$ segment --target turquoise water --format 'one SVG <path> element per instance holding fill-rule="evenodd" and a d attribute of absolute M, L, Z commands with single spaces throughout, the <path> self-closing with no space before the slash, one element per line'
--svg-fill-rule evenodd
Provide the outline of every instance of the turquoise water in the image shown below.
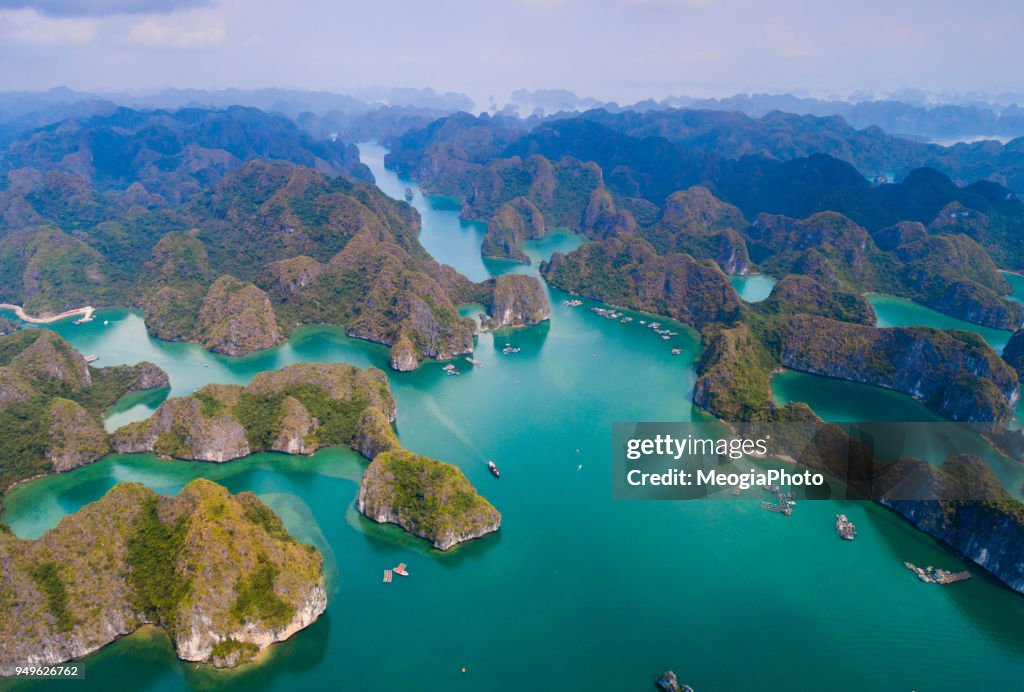
<path fill-rule="evenodd" d="M 983 577 L 945 588 L 920 583 L 902 566 L 903 560 L 960 570 L 963 561 L 886 510 L 866 502 L 801 502 L 792 518 L 762 512 L 757 502 L 616 502 L 611 499 L 610 425 L 617 420 L 689 421 L 698 339 L 684 327 L 673 341 L 663 341 L 636 322 L 627 325 L 560 304 L 566 295 L 552 289 L 553 319 L 541 327 L 481 335 L 475 356 L 483 367 L 458 362 L 463 375 L 449 378 L 432 362 L 413 373 L 388 373 L 399 407 L 398 432 L 404 447 L 457 464 L 504 515 L 501 532 L 441 555 L 395 528 L 377 526 L 359 517 L 352 506 L 365 461 L 347 450 L 326 449 L 309 458 L 262 454 L 224 465 L 163 461 L 147 455 L 109 457 L 95 464 L 20 486 L 6 498 L 4 519 L 20 536 L 33 537 L 121 481 L 139 481 L 162 492 L 174 492 L 195 476 L 212 478 L 234 491 L 253 490 L 282 515 L 290 531 L 321 548 L 326 560 L 330 597 L 327 615 L 246 670 L 223 673 L 177 662 L 166 638 L 151 630 L 124 639 L 81 661 L 87 675 L 77 688 L 170 690 L 245 685 L 246 689 L 650 690 L 652 678 L 671 667 L 697 689 L 986 689 L 1015 687 L 1024 673 L 1024 599 Z M 245 382 L 258 372 L 299 360 L 331 360 L 384 367 L 387 350 L 321 327 L 303 329 L 281 348 L 241 359 L 213 357 L 192 346 L 152 341 L 133 312 L 109 311 L 87 326 L 58 325 L 78 349 L 101 354 L 101 364 L 151 358 L 169 370 L 174 394 L 186 393 L 208 381 Z M 422 231 L 426 248 L 462 271 L 488 269 L 455 210 L 436 211 Z M 866 401 L 866 416 L 924 417 L 928 412 L 912 401 Z M 872 387 L 835 393 L 833 416 L 851 413 Z M 833 528 L 835 513 L 844 512 L 859 526 L 857 541 L 840 542 Z M 390 585 L 380 583 L 382 570 L 400 561 L 408 563 L 412 577 Z M 124 420 L 145 413 L 154 403 L 142 400 L 114 414 Z M 489 476 L 487 458 L 502 466 L 501 480 Z M 514 356 L 500 354 L 506 341 L 523 349 Z"/>
<path fill-rule="evenodd" d="M 1004 271 L 1002 272 L 1004 276 L 1010 283 L 1013 291 L 1010 297 L 1011 299 L 1024 304 L 1024 277 L 1019 274 Z"/>
<path fill-rule="evenodd" d="M 964 427 L 947 424 L 946 419 L 924 407 L 908 395 L 852 382 L 791 371 L 785 371 L 773 377 L 772 386 L 775 399 L 783 404 L 799 401 L 806 403 L 823 419 L 836 422 L 858 422 L 941 423 L 941 431 L 923 426 L 907 426 L 902 443 L 902 455 L 915 456 L 937 464 L 953 453 L 971 453 L 986 459 L 1003 486 L 1017 498 L 1022 500 L 1021 488 L 1024 481 L 1024 466 L 994 450 L 985 440 Z"/>
<path fill-rule="evenodd" d="M 947 315 L 904 298 L 878 294 L 868 294 L 866 297 L 876 311 L 878 327 L 907 326 L 925 326 L 943 329 L 955 329 L 972 331 L 982 336 L 993 348 L 997 353 L 1001 353 L 1013 332 L 991 328 L 964 321 Z"/>
<path fill-rule="evenodd" d="M 748 303 L 760 302 L 768 297 L 777 282 L 773 277 L 761 274 L 751 274 L 747 275 L 732 275 L 728 278 L 741 298 Z"/>

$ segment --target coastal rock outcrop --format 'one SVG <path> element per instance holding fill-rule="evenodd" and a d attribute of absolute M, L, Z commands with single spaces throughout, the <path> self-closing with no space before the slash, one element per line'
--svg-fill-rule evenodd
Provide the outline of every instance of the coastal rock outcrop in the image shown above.
<path fill-rule="evenodd" d="M 248 386 L 210 384 L 185 397 L 171 399 L 163 403 L 149 419 L 124 426 L 113 435 L 114 449 L 120 453 L 150 452 L 181 459 L 222 462 L 246 456 L 257 451 L 271 450 L 295 454 L 308 454 L 324 446 L 339 444 L 374 453 L 398 444 L 390 425 L 396 417 L 395 403 L 383 372 L 374 368 L 364 370 L 345 364 L 314 364 L 298 363 L 276 371 L 259 373 Z"/>
<path fill-rule="evenodd" d="M 524 197 L 518 197 L 501 206 L 488 222 L 487 229 L 481 248 L 481 254 L 485 257 L 508 259 L 529 264 L 530 260 L 520 247 L 525 240 L 542 238 L 547 231 L 543 214 L 537 206 Z"/>
<path fill-rule="evenodd" d="M 488 307 L 488 314 L 482 317 L 481 324 L 484 329 L 492 329 L 509 326 L 531 326 L 550 319 L 551 307 L 541 283 L 536 277 L 518 274 L 506 274 L 493 280 L 490 303 Z"/>
<path fill-rule="evenodd" d="M 906 393 L 954 421 L 1002 424 L 1008 419 L 1019 397 L 1017 373 L 996 355 L 981 337 L 969 332 L 945 331 L 921 327 L 878 328 L 836 321 L 814 316 L 798 315 L 789 320 L 784 331 L 781 353 L 782 365 L 796 370 L 869 384 Z"/>
<path fill-rule="evenodd" d="M 1024 378 L 1024 328 L 1017 330 L 1011 337 L 1004 349 L 1002 355 L 1003 359 L 1015 369 L 1018 373 L 1019 377 Z"/>
<path fill-rule="evenodd" d="M 107 433 L 96 418 L 92 416 L 79 403 L 61 398 L 55 398 L 49 406 L 49 423 L 50 441 L 47 451 L 47 457 L 54 471 L 63 472 L 91 462 L 109 453 L 111 448 Z"/>
<path fill-rule="evenodd" d="M 362 514 L 376 522 L 396 524 L 412 534 L 424 538 L 439 550 L 447 550 L 459 543 L 478 538 L 499 529 L 502 516 L 487 500 L 479 495 L 458 467 L 402 450 L 394 450 L 377 455 L 365 473 L 358 493 L 357 506 Z"/>
<path fill-rule="evenodd" d="M 15 353 L 6 363 L 0 363 L 29 380 L 38 384 L 47 383 L 78 391 L 89 386 L 93 382 L 90 369 L 83 356 L 73 349 L 64 339 L 54 332 L 47 329 L 36 329 L 17 332 L 5 338 L 3 343 L 8 353 Z"/>
<path fill-rule="evenodd" d="M 405 335 L 402 335 L 391 348 L 389 356 L 389 364 L 392 369 L 402 372 L 406 372 L 415 370 L 419 364 L 413 344 Z"/>
<path fill-rule="evenodd" d="M 253 284 L 225 275 L 216 280 L 208 291 L 199 310 L 197 325 L 197 333 L 200 343 L 209 350 L 226 355 L 237 356 L 272 347 L 283 341 L 284 337 L 278 327 L 273 308 L 267 294 Z"/>
<path fill-rule="evenodd" d="M 148 623 L 166 628 L 181 659 L 231 667 L 250 661 L 268 645 L 285 639 L 314 621 L 327 607 L 321 556 L 313 547 L 299 543 L 284 528 L 279 518 L 251 493 L 230 494 L 225 488 L 200 478 L 186 485 L 176 497 L 162 497 L 138 484 L 118 484 L 99 500 L 66 517 L 38 540 L 24 540 L 0 531 L 0 593 L 5 594 L 0 622 L 0 675 L 12 675 L 16 666 L 59 664 L 92 652 Z"/>
<path fill-rule="evenodd" d="M 687 253 L 698 259 L 712 259 L 726 274 L 748 274 L 752 266 L 746 242 L 739 232 L 749 226 L 739 209 L 718 199 L 705 187 L 695 186 L 687 190 L 675 192 L 665 202 L 658 223 L 639 232 L 660 254 Z"/>

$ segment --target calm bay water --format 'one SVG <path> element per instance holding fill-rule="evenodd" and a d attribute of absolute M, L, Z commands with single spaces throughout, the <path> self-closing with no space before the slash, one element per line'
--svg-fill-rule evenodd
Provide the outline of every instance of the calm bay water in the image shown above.
<path fill-rule="evenodd" d="M 976 332 L 982 336 L 993 348 L 997 353 L 1001 353 L 1013 332 L 983 326 L 961 320 L 916 303 L 907 299 L 888 295 L 868 294 L 867 299 L 875 310 L 877 318 L 877 326 L 882 327 L 907 326 L 927 326 L 942 329 L 956 329 Z"/>
<path fill-rule="evenodd" d="M 475 356 L 484 366 L 457 363 L 464 375 L 448 378 L 434 362 L 413 373 L 388 373 L 399 407 L 398 431 L 404 447 L 458 464 L 504 515 L 501 532 L 442 555 L 398 530 L 363 521 L 352 507 L 365 460 L 346 450 L 328 448 L 309 458 L 264 454 L 221 465 L 158 460 L 147 455 L 113 456 L 87 467 L 23 485 L 6 498 L 4 520 L 21 536 L 34 537 L 120 481 L 138 481 L 168 494 L 198 475 L 216 480 L 234 491 L 253 490 L 281 514 L 290 530 L 325 554 L 330 588 L 329 611 L 315 625 L 275 648 L 259 665 L 226 674 L 179 663 L 165 637 L 151 629 L 126 638 L 82 661 L 87 677 L 77 688 L 171 690 L 244 684 L 248 689 L 556 689 L 645 690 L 657 674 L 671 667 L 697 689 L 986 689 L 1016 686 L 1024 673 L 1024 599 L 983 577 L 945 588 L 920 583 L 901 565 L 906 560 L 960 570 L 964 562 L 884 509 L 862 502 L 801 502 L 791 518 L 763 512 L 757 502 L 612 502 L 609 426 L 619 420 L 686 421 L 694 417 L 690 401 L 699 341 L 689 329 L 667 342 L 635 322 L 627 325 L 560 304 L 566 295 L 552 289 L 553 319 L 542 327 L 481 335 Z M 193 346 L 152 341 L 134 312 L 106 311 L 88 326 L 57 325 L 79 350 L 100 355 L 102 364 L 152 359 L 170 372 L 174 396 L 211 381 L 244 383 L 258 372 L 296 361 L 338 361 L 385 367 L 387 349 L 347 338 L 336 329 L 307 327 L 278 349 L 240 359 L 214 357 Z M 424 216 L 422 241 L 433 254 L 476 280 L 501 271 L 534 271 L 536 266 L 484 263 L 479 256 L 482 227 L 460 221 L 448 201 L 434 207 L 417 192 L 414 202 Z M 875 419 L 889 411 L 899 421 L 930 415 L 913 401 L 885 397 L 866 410 Z M 824 398 L 826 416 L 852 415 L 871 387 L 861 387 Z M 361 148 L 384 190 L 399 197 L 408 183 L 381 168 L 379 146 Z M 111 425 L 143 416 L 159 402 L 143 397 L 111 415 Z M 840 542 L 833 527 L 836 512 L 845 512 L 860 528 L 856 542 Z M 380 583 L 382 569 L 406 561 L 413 576 L 390 585 Z M 570 248 L 579 239 L 558 235 L 527 249 L 541 257 L 553 247 Z M 488 475 L 487 458 L 502 466 L 500 481 Z M 523 348 L 516 356 L 500 354 L 506 341 Z"/>
<path fill-rule="evenodd" d="M 732 275 L 729 277 L 732 285 L 742 299 L 749 303 L 760 302 L 768 297 L 777 282 L 777 280 L 767 275 L 759 274 L 751 274 L 747 275 Z"/>

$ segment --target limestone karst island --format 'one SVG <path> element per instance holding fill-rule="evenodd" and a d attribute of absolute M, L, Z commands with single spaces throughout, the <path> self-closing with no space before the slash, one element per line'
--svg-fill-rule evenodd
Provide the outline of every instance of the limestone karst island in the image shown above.
<path fill-rule="evenodd" d="M 739 0 L 573 0 L 485 3 L 176 0 L 0 0 L 0 420 L 0 690 L 179 691 L 195 690 L 680 691 L 1019 690 L 1024 679 L 1024 401 L 1024 8 L 1015 2 L 755 3 Z"/>

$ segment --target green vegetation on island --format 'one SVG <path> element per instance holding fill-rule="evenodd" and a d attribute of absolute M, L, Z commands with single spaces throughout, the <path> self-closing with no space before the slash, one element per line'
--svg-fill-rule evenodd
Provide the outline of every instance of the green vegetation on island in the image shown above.
<path fill-rule="evenodd" d="M 459 468 L 454 466 L 403 450 L 395 450 L 378 455 L 366 470 L 360 488 L 357 503 L 360 512 L 376 522 L 396 524 L 412 534 L 424 538 L 439 550 L 446 550 L 461 542 L 468 541 L 498 530 L 501 522 L 501 515 L 487 500 L 479 495 Z"/>
<path fill-rule="evenodd" d="M 0 531 L 0 590 L 3 612 L 0 621 L 0 675 L 12 675 L 16 666 L 58 664 L 92 652 L 148 623 L 166 628 L 180 659 L 230 667 L 249 662 L 262 650 L 311 624 L 326 608 L 321 555 L 313 547 L 299 543 L 287 533 L 278 517 L 250 492 L 233 495 L 215 483 L 200 478 L 187 484 L 176 497 L 161 497 L 139 484 L 118 484 L 101 499 L 68 516 L 37 540 L 24 540 Z"/>
<path fill-rule="evenodd" d="M 181 459 L 224 462 L 260 451 L 278 451 L 293 454 L 309 454 L 324 446 L 347 445 L 369 458 L 399 445 L 390 424 L 395 418 L 395 404 L 384 373 L 374 368 L 363 370 L 347 364 L 315 364 L 297 363 L 275 371 L 260 373 L 248 386 L 209 384 L 188 396 L 166 400 L 150 418 L 122 427 L 113 436 L 114 449 L 121 453 L 151 452 Z"/>
<path fill-rule="evenodd" d="M 110 440 L 102 424 L 103 413 L 126 393 L 168 386 L 167 374 L 151 363 L 94 369 L 56 333 L 45 329 L 25 329 L 0 338 L 0 452 L 0 495 L 13 484 L 45 473 L 65 471 L 96 460 L 110 452 Z"/>

